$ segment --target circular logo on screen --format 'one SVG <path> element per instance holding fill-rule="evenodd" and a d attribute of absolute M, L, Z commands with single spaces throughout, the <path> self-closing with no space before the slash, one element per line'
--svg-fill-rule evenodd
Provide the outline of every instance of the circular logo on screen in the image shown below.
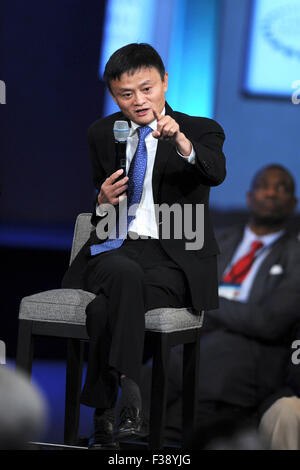
<path fill-rule="evenodd" d="M 275 8 L 268 13 L 262 22 L 263 34 L 265 38 L 271 46 L 275 48 L 285 55 L 297 57 L 300 61 L 300 4 L 298 2 L 288 4 L 281 7 Z"/>

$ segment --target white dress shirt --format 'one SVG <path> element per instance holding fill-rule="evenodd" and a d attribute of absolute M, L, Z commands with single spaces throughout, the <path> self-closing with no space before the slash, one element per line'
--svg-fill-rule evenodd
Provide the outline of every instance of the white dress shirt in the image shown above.
<path fill-rule="evenodd" d="M 158 231 L 155 216 L 154 203 L 152 189 L 152 176 L 158 141 L 158 139 L 154 138 L 151 133 L 145 138 L 145 142 L 147 150 L 147 163 L 142 194 L 139 206 L 136 211 L 136 215 L 129 227 L 129 232 L 133 232 L 141 236 L 149 236 L 152 238 L 158 238 Z M 131 126 L 130 133 L 127 140 L 126 153 L 126 174 L 128 174 L 129 167 L 137 148 L 139 138 L 137 129 L 139 125 L 131 121 Z M 182 158 L 186 158 L 190 164 L 195 164 L 195 152 L 193 146 L 189 156 L 184 156 L 177 152 Z M 105 216 L 105 204 L 101 204 L 96 206 L 96 214 L 100 216 Z M 155 130 L 157 129 L 157 121 L 153 120 L 148 126 Z M 165 108 L 161 114 L 165 115 Z"/>

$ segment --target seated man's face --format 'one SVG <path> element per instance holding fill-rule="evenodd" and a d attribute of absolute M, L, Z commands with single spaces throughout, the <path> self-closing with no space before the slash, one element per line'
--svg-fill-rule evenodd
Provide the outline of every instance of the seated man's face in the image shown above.
<path fill-rule="evenodd" d="M 254 182 L 253 187 L 247 196 L 248 206 L 253 217 L 258 221 L 265 223 L 275 224 L 284 222 L 293 212 L 296 206 L 297 201 L 293 193 L 293 187 L 292 182 L 288 174 L 281 170 L 274 168 L 263 170 L 257 176 Z"/>
<path fill-rule="evenodd" d="M 155 119 L 152 109 L 154 109 L 160 114 L 165 106 L 165 93 L 167 88 L 168 77 L 166 73 L 163 81 L 157 69 L 153 67 L 143 67 L 131 73 L 124 72 L 119 79 L 112 80 L 110 83 L 111 93 L 114 100 L 127 118 L 142 126 L 147 125 Z"/>

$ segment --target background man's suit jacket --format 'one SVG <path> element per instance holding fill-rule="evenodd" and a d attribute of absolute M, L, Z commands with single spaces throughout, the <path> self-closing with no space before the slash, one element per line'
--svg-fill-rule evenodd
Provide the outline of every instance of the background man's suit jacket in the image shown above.
<path fill-rule="evenodd" d="M 166 104 L 166 113 L 172 116 L 178 123 L 182 132 L 192 141 L 196 154 L 196 162 L 194 166 L 177 153 L 173 145 L 164 141 L 159 141 L 153 170 L 152 184 L 154 203 L 159 205 L 164 203 L 170 206 L 176 203 L 182 207 L 186 204 L 193 205 L 192 218 L 195 222 L 195 204 L 204 204 L 204 244 L 201 250 L 185 250 L 185 243 L 190 241 L 185 238 L 184 231 L 182 239 L 172 239 L 173 228 L 171 226 L 171 239 L 167 240 L 160 239 L 162 247 L 173 260 L 179 265 L 186 275 L 190 290 L 192 306 L 197 310 L 216 308 L 218 304 L 217 291 L 217 271 L 216 256 L 218 252 L 218 248 L 210 221 L 208 208 L 210 187 L 220 184 L 225 179 L 225 158 L 221 149 L 225 138 L 222 128 L 214 121 L 206 118 L 192 117 L 181 113 L 175 112 Z M 113 123 L 117 120 L 125 119 L 121 113 L 116 113 L 103 119 L 98 120 L 91 125 L 88 131 L 88 139 L 90 151 L 94 185 L 99 192 L 104 180 L 118 169 L 115 153 L 115 147 L 113 133 Z M 63 287 L 84 288 L 84 273 L 89 246 L 96 243 L 101 243 L 94 230 L 89 241 L 79 253 L 64 277 Z M 95 226 L 98 220 L 94 211 L 92 222 Z"/>
<path fill-rule="evenodd" d="M 223 402 L 244 407 L 256 407 L 261 415 L 277 398 L 284 396 L 300 395 L 300 365 L 292 365 L 291 358 L 293 351 L 291 345 L 297 334 L 300 317 L 300 244 L 295 235 L 286 233 L 274 243 L 271 251 L 262 263 L 251 288 L 248 301 L 246 303 L 219 298 L 219 309 L 206 312 L 200 345 L 199 400 Z M 219 280 L 232 257 L 234 252 L 242 238 L 244 227 L 235 227 L 221 234 L 217 238 L 221 253 L 219 259 Z M 181 399 L 181 349 L 174 351 L 171 362 L 172 366 L 170 381 L 170 403 Z M 280 266 L 282 269 L 271 270 L 274 265 Z"/>

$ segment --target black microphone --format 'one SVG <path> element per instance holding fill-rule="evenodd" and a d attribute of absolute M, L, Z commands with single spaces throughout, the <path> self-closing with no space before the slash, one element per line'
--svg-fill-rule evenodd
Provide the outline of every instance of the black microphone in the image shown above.
<path fill-rule="evenodd" d="M 126 153 L 127 139 L 129 135 L 130 131 L 129 126 L 127 121 L 115 121 L 113 129 L 114 136 L 115 140 L 116 154 L 116 164 L 118 168 L 124 170 L 122 174 L 117 181 L 122 178 L 126 175 Z"/>

